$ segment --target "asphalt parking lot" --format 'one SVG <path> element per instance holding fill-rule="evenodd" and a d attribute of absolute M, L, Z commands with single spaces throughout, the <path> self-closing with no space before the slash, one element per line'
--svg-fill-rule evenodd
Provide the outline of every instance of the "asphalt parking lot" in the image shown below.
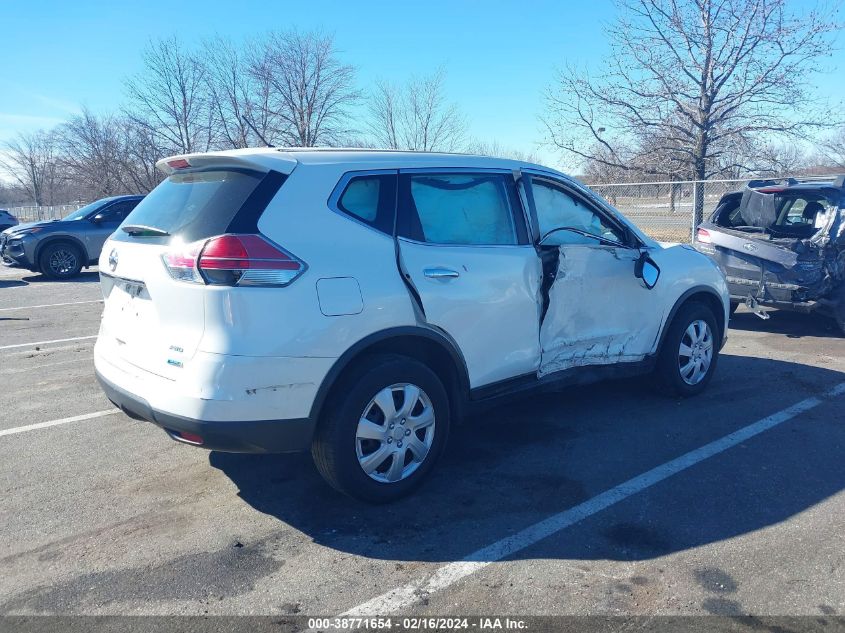
<path fill-rule="evenodd" d="M 843 615 L 845 606 L 845 339 L 826 321 L 779 312 L 766 322 L 745 311 L 736 315 L 713 383 L 704 395 L 685 402 L 654 395 L 642 381 L 623 381 L 564 391 L 509 405 L 458 428 L 434 477 L 411 498 L 386 507 L 365 506 L 335 494 L 320 479 L 307 456 L 257 456 L 211 453 L 174 443 L 155 427 L 114 412 L 93 378 L 92 352 L 101 307 L 97 273 L 88 272 L 75 282 L 55 283 L 28 272 L 2 269 L 0 279 L 0 614 L 337 614 L 351 611 L 410 614 L 666 614 Z"/>

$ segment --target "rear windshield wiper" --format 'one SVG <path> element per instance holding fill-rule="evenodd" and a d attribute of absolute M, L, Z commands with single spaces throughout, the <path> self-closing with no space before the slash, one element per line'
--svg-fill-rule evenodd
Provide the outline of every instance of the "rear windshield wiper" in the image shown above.
<path fill-rule="evenodd" d="M 132 236 L 168 236 L 171 234 L 167 231 L 159 228 L 142 225 L 128 225 L 120 227 L 123 231 Z"/>

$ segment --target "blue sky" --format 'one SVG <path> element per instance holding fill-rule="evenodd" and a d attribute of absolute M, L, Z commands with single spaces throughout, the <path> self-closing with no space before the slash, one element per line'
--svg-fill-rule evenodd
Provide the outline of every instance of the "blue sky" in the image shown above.
<path fill-rule="evenodd" d="M 149 39 L 177 34 L 189 44 L 219 33 L 237 39 L 274 29 L 319 28 L 334 34 L 343 59 L 356 67 L 359 87 L 366 89 L 378 78 L 400 81 L 413 74 L 428 74 L 441 65 L 447 70 L 447 91 L 469 119 L 469 136 L 532 152 L 544 136 L 537 117 L 543 112 L 543 92 L 554 77 L 555 68 L 568 63 L 595 67 L 608 48 L 601 26 L 613 20 L 616 12 L 611 0 L 506 2 L 457 0 L 337 2 L 325 0 L 271 1 L 192 0 L 127 2 L 46 0 L 0 0 L 0 60 L 0 141 L 18 132 L 53 126 L 85 105 L 98 112 L 117 109 L 123 97 L 123 79 L 141 69 L 141 50 Z M 549 149 L 536 152 L 547 162 L 559 164 Z M 829 64 L 837 68 L 845 58 L 839 50 Z M 842 81 L 833 82 L 837 86 L 831 96 L 842 98 Z M 789 0 L 797 9 L 805 0 Z"/>

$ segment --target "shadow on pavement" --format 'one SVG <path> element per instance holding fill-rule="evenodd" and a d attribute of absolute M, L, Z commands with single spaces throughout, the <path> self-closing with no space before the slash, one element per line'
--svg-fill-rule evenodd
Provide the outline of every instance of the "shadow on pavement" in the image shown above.
<path fill-rule="evenodd" d="M 842 338 L 844 334 L 833 319 L 819 314 L 804 314 L 782 310 L 769 310 L 769 320 L 763 320 L 749 311 L 739 311 L 731 316 L 728 329 L 757 332 L 762 332 L 785 335 L 790 338 L 800 338 L 804 336 Z"/>
<path fill-rule="evenodd" d="M 56 280 L 39 273 L 33 273 L 32 275 L 22 278 L 23 282 L 34 283 L 54 283 L 58 284 L 69 283 L 99 283 L 99 273 L 96 271 L 83 271 L 77 276 L 64 280 Z"/>
<path fill-rule="evenodd" d="M 642 379 L 605 383 L 530 398 L 467 421 L 453 430 L 447 451 L 428 481 L 409 498 L 388 506 L 368 506 L 335 493 L 323 483 L 307 455 L 269 456 L 210 453 L 210 464 L 227 475 L 239 489 L 239 496 L 255 509 L 297 529 L 321 545 L 357 555 L 401 561 L 452 561 L 590 498 L 625 481 L 843 381 L 843 373 L 787 362 L 722 354 L 717 374 L 705 395 L 682 401 L 654 395 Z M 552 558 L 637 560 L 655 557 L 742 535 L 784 521 L 845 488 L 845 470 L 842 466 L 845 426 L 813 410 L 658 485 L 669 499 L 601 526 L 606 511 L 591 519 L 601 525 L 579 540 L 557 539 Z M 624 502 L 638 506 L 651 491 L 645 491 Z M 661 517 L 659 531 L 642 516 Z"/>

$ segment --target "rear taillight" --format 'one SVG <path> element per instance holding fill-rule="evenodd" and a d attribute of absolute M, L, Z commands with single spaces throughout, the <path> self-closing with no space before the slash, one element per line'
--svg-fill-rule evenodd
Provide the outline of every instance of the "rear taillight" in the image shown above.
<path fill-rule="evenodd" d="M 261 235 L 247 234 L 227 234 L 196 242 L 163 255 L 163 260 L 171 276 L 178 280 L 213 285 L 236 286 L 285 286 L 290 284 L 306 270 L 305 263 Z"/>
<path fill-rule="evenodd" d="M 203 280 L 197 268 L 197 257 L 205 242 L 195 242 L 165 253 L 162 257 L 169 274 L 175 279 L 188 282 L 203 283 Z"/>
<path fill-rule="evenodd" d="M 711 244 L 712 242 L 711 236 L 709 232 L 705 229 L 699 228 L 696 235 L 696 240 L 701 243 L 707 244 Z"/>

